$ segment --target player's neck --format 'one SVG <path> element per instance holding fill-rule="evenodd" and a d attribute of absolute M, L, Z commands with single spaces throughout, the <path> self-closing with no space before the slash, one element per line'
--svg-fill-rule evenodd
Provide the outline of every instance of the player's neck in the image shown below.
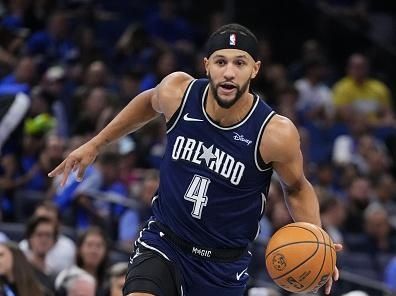
<path fill-rule="evenodd" d="M 244 119 L 251 109 L 253 104 L 254 99 L 253 95 L 247 92 L 231 107 L 227 109 L 220 106 L 214 98 L 210 91 L 205 105 L 205 109 L 210 118 L 220 125 L 225 127 L 233 125 L 239 122 Z"/>

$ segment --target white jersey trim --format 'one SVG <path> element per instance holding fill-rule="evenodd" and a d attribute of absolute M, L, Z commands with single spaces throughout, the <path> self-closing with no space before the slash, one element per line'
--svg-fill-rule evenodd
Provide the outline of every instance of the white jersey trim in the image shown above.
<path fill-rule="evenodd" d="M 255 147 L 254 158 L 257 169 L 262 172 L 273 169 L 270 167 L 264 169 L 260 167 L 258 161 L 257 156 L 260 152 L 259 149 L 259 145 L 261 141 L 261 136 L 262 138 L 263 131 L 268 122 L 273 116 L 275 113 L 275 111 L 272 111 L 266 118 L 263 123 L 258 134 Z"/>
<path fill-rule="evenodd" d="M 151 204 L 152 206 L 154 202 L 157 198 L 158 200 L 159 195 L 155 195 L 152 199 Z"/>
<path fill-rule="evenodd" d="M 266 206 L 266 197 L 264 193 L 261 193 L 262 204 L 261 207 L 261 216 L 262 216 Z M 261 230 L 260 221 L 259 219 L 258 223 L 257 230 L 254 240 L 258 237 Z"/>
<path fill-rule="evenodd" d="M 154 221 L 150 221 L 147 228 L 143 228 L 142 231 L 140 231 L 139 237 L 136 242 L 140 244 L 146 248 L 147 248 L 154 251 L 158 253 L 163 257 L 169 261 L 171 261 L 166 254 L 154 247 L 142 241 L 141 240 L 142 235 L 145 230 L 150 228 L 150 225 L 155 222 Z M 137 246 L 137 245 L 135 242 L 135 246 Z"/>
<path fill-rule="evenodd" d="M 259 98 L 254 95 L 252 96 L 256 97 L 256 101 L 255 101 L 253 106 L 246 117 L 240 122 L 238 124 L 227 127 L 223 127 L 218 125 L 212 121 L 206 112 L 205 107 L 205 99 L 209 88 L 209 84 L 208 84 L 205 89 L 203 93 L 202 100 L 202 111 L 205 117 L 210 124 L 219 129 L 224 130 L 231 130 L 241 126 L 242 125 L 248 120 L 255 110 L 259 102 Z"/>
<path fill-rule="evenodd" d="M 256 240 L 260 233 L 261 229 L 260 222 L 258 222 L 258 225 L 256 234 L 253 240 Z"/>
<path fill-rule="evenodd" d="M 196 80 L 195 78 L 189 85 L 183 97 L 183 99 L 181 107 L 179 111 L 179 113 L 175 121 L 171 127 L 166 131 L 167 134 L 171 132 L 174 127 L 175 127 L 178 122 L 180 118 L 183 113 L 184 108 L 186 103 L 191 89 Z"/>
<path fill-rule="evenodd" d="M 266 205 L 266 197 L 264 193 L 261 193 L 262 197 L 262 202 L 261 211 L 261 215 L 262 215 L 265 209 Z"/>

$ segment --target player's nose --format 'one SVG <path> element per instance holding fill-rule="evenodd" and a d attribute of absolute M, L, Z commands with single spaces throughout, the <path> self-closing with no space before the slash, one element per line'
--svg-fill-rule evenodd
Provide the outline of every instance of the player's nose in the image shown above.
<path fill-rule="evenodd" d="M 224 78 L 227 80 L 231 80 L 235 78 L 235 69 L 231 63 L 229 63 L 225 68 L 224 74 Z"/>

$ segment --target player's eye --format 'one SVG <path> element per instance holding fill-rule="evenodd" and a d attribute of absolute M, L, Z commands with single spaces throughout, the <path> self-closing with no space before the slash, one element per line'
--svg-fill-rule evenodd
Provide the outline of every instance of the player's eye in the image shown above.
<path fill-rule="evenodd" d="M 246 62 L 243 60 L 236 60 L 235 64 L 238 66 L 242 66 L 246 65 Z"/>
<path fill-rule="evenodd" d="M 221 66 L 226 64 L 225 60 L 221 59 L 217 60 L 216 59 L 215 64 L 216 64 Z"/>

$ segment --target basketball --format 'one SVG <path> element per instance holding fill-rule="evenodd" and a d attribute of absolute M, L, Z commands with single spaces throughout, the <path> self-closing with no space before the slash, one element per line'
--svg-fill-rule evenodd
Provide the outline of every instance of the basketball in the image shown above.
<path fill-rule="evenodd" d="M 332 275 L 336 264 L 336 253 L 333 242 L 327 233 L 319 227 L 313 224 L 302 222 L 295 222 L 287 225 L 281 228 L 273 234 L 267 246 L 265 258 L 268 273 L 274 282 L 279 286 L 288 291 L 296 293 L 309 292 L 316 290 L 323 286 Z"/>

